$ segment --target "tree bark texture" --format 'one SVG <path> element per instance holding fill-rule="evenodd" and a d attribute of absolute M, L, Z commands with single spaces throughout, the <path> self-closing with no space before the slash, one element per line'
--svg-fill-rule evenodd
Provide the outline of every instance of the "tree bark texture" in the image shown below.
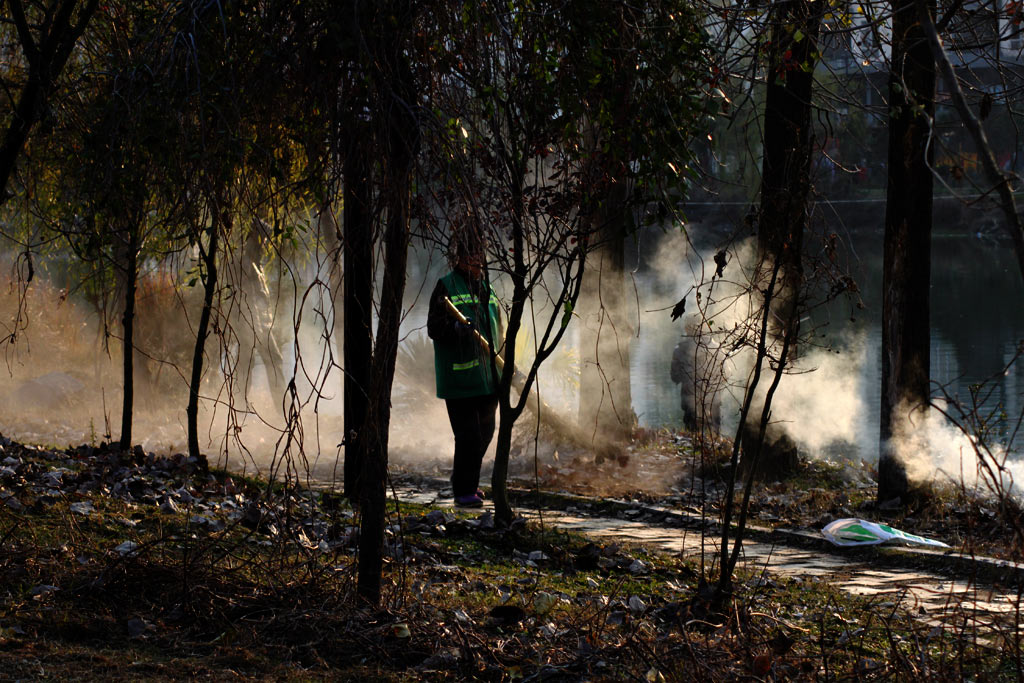
<path fill-rule="evenodd" d="M 908 489 L 906 470 L 897 453 L 898 442 L 912 422 L 911 412 L 925 408 L 929 402 L 930 342 L 929 296 L 933 182 L 932 169 L 932 147 L 928 145 L 935 108 L 936 69 L 927 36 L 918 17 L 914 0 L 898 0 L 894 6 L 891 68 L 889 84 L 889 112 L 888 178 L 883 263 L 882 353 L 879 473 L 878 498 L 880 502 L 905 497 Z M 935 4 L 931 0 L 927 11 L 934 18 Z"/>
<path fill-rule="evenodd" d="M 208 236 L 206 249 L 200 249 L 205 271 L 202 280 L 204 288 L 204 297 L 197 330 L 197 335 L 193 354 L 191 375 L 189 389 L 189 401 L 186 409 L 189 456 L 198 459 L 201 455 L 198 434 L 198 409 L 200 388 L 202 380 L 205 352 L 205 344 L 208 337 L 215 292 L 218 286 L 217 255 L 219 248 L 219 236 L 221 220 L 225 225 L 225 234 L 230 234 L 229 217 L 225 215 L 221 217 L 222 208 L 218 206 L 211 216 L 211 223 L 207 231 Z"/>
<path fill-rule="evenodd" d="M 409 0 L 399 0 L 390 7 L 383 17 L 401 17 L 397 22 L 385 22 L 379 45 L 377 73 L 380 103 L 386 128 L 382 137 L 383 179 L 383 203 L 386 213 L 386 226 L 384 234 L 384 264 L 378 322 L 373 351 L 367 416 L 359 443 L 362 471 L 359 482 L 361 514 L 357 590 L 360 596 L 370 604 L 378 605 L 381 595 L 391 392 L 396 362 L 405 283 L 409 239 L 410 201 L 414 163 L 419 144 L 419 121 L 414 109 L 418 101 L 414 77 L 407 60 L 400 31 L 413 24 L 413 10 Z"/>
<path fill-rule="evenodd" d="M 510 396 L 511 382 L 511 370 L 516 364 L 515 344 L 508 341 L 517 339 L 521 326 L 527 300 L 527 282 L 528 266 L 523 256 L 526 242 L 523 218 L 525 214 L 521 181 L 525 173 L 513 171 L 511 175 L 515 182 L 512 204 L 513 208 L 511 241 L 513 266 L 510 275 L 512 286 L 512 299 L 508 314 L 508 325 L 506 329 L 505 359 L 505 371 L 502 375 L 499 391 L 499 419 L 494 462 L 491 479 L 496 525 L 507 526 L 511 524 L 513 516 L 512 506 L 508 496 L 507 479 L 511 445 L 511 430 L 522 409 L 512 403 Z M 530 391 L 528 381 L 524 391 Z"/>
<path fill-rule="evenodd" d="M 9 198 L 6 189 L 19 157 L 35 124 L 43 117 L 49 96 L 58 77 L 63 70 L 78 40 L 98 6 L 98 0 L 89 0 L 83 4 L 75 0 L 61 0 L 49 8 L 45 33 L 33 37 L 22 0 L 7 0 L 9 9 L 28 68 L 27 79 L 18 96 L 11 120 L 0 144 L 0 206 Z M 81 4 L 77 20 L 73 20 L 74 9 Z"/>
<path fill-rule="evenodd" d="M 368 411 L 368 395 L 371 379 L 371 368 L 368 359 L 372 358 L 373 234 L 371 208 L 372 190 L 368 160 L 367 140 L 358 135 L 349 149 L 344 168 L 344 241 L 343 245 L 344 319 L 343 361 L 344 369 L 344 389 L 343 396 L 345 435 L 344 494 L 351 499 L 358 497 L 360 472 L 362 468 L 359 443 L 362 437 Z"/>
<path fill-rule="evenodd" d="M 123 338 L 122 349 L 123 359 L 123 393 L 120 448 L 126 451 L 131 448 L 132 436 L 134 392 L 134 338 L 136 293 L 138 276 L 138 226 L 131 226 L 125 236 L 126 242 L 123 246 L 119 265 L 123 279 L 124 293 L 124 302 L 122 322 Z"/>
<path fill-rule="evenodd" d="M 361 517 L 358 577 L 358 593 L 371 604 L 380 603 L 388 457 L 388 436 L 390 421 L 390 397 L 395 368 L 405 282 L 408 241 L 408 195 L 411 166 L 411 158 L 403 176 L 399 171 L 406 159 L 397 155 L 390 160 L 398 167 L 392 172 L 392 180 L 406 182 L 388 189 L 388 193 L 400 193 L 403 186 L 406 194 L 392 198 L 385 238 L 386 251 L 379 319 L 375 338 L 367 417 L 364 423 L 362 437 L 358 440 L 362 469 L 359 484 Z"/>
<path fill-rule="evenodd" d="M 817 5 L 806 0 L 776 4 L 766 95 L 758 240 L 762 260 L 761 273 L 771 272 L 775 263 L 779 265 L 779 286 L 773 300 L 764 303 L 774 309 L 771 328 L 766 332 L 774 339 L 796 340 L 799 321 L 798 300 L 803 279 L 802 260 L 803 236 L 808 224 L 809 173 L 812 147 L 811 130 L 813 76 L 821 16 Z M 757 465 L 754 475 L 762 478 L 779 479 L 790 475 L 798 464 L 795 448 L 773 448 L 781 439 L 770 429 L 766 440 L 756 437 L 762 432 L 756 424 L 747 426 L 743 440 L 742 470 L 749 473 Z M 761 414 L 756 408 L 750 414 Z"/>
<path fill-rule="evenodd" d="M 782 260 L 781 283 L 784 289 L 800 282 L 802 241 L 808 222 L 809 173 L 811 154 L 811 101 L 820 17 L 811 3 L 802 1 L 779 4 L 779 19 L 773 34 L 766 95 L 759 225 L 759 247 L 771 260 Z"/>

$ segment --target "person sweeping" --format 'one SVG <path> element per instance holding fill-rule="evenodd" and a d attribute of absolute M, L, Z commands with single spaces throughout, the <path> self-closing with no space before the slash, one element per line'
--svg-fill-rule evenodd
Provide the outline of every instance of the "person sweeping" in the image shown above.
<path fill-rule="evenodd" d="M 455 443 L 451 480 L 455 504 L 459 507 L 479 507 L 483 505 L 483 493 L 479 487 L 481 462 L 494 434 L 498 401 L 497 391 L 498 379 L 489 354 L 481 343 L 477 333 L 492 347 L 502 338 L 498 301 L 487 279 L 482 239 L 464 234 L 455 243 L 451 256 L 452 270 L 439 280 L 431 295 L 427 321 L 427 331 L 434 344 L 435 372 L 437 396 L 445 401 Z M 461 319 L 451 311 L 452 306 L 461 314 Z"/>

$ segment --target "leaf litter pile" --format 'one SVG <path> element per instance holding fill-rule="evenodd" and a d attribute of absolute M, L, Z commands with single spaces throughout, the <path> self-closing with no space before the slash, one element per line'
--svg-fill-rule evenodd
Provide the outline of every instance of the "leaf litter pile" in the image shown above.
<path fill-rule="evenodd" d="M 489 513 L 465 515 L 408 504 L 392 504 L 387 535 L 386 595 L 381 608 L 365 607 L 354 592 L 358 516 L 336 495 L 265 483 L 207 469 L 206 462 L 92 445 L 53 451 L 0 439 L 0 672 L 13 679 L 220 679 L 231 676 L 261 679 L 569 681 L 932 679 L 945 673 L 1010 672 L 1019 661 L 1010 650 L 949 637 L 891 603 L 851 597 L 813 580 L 794 582 L 757 574 L 738 575 L 732 602 L 713 607 L 713 593 L 699 567 L 676 558 L 648 554 L 644 549 L 606 545 L 517 521 L 508 529 L 497 529 Z"/>

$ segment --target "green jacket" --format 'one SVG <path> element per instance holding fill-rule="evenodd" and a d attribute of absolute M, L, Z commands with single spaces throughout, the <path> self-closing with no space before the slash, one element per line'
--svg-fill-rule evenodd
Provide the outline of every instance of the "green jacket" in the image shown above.
<path fill-rule="evenodd" d="M 459 272 L 453 271 L 440 280 L 431 298 L 427 332 L 434 342 L 435 370 L 437 396 L 442 399 L 484 396 L 495 393 L 497 385 L 489 357 L 471 331 L 460 325 L 444 303 L 444 296 L 448 297 L 459 311 L 474 323 L 474 327 L 493 345 L 494 340 L 500 340 L 500 322 L 498 300 L 490 286 L 482 282 L 474 289 Z M 485 287 L 489 297 L 487 302 L 479 301 Z"/>

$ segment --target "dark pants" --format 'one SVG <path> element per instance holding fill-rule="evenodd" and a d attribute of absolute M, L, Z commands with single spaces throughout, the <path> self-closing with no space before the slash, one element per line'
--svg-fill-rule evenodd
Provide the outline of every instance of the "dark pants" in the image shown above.
<path fill-rule="evenodd" d="M 454 496 L 460 496 L 474 494 L 479 486 L 480 472 L 483 457 L 494 433 L 498 400 L 496 395 L 445 400 L 455 442 L 454 462 L 451 480 Z"/>

